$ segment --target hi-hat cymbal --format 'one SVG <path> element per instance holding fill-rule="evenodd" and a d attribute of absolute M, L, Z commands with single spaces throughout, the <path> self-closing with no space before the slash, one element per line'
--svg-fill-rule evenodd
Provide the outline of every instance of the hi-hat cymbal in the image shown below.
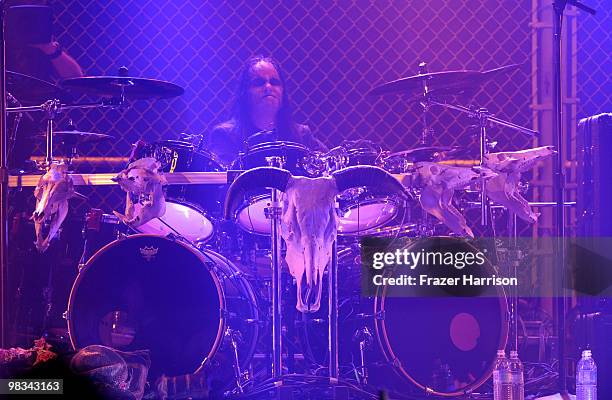
<path fill-rule="evenodd" d="M 6 79 L 7 91 L 13 95 L 18 100 L 23 103 L 41 103 L 45 101 L 59 97 L 62 93 L 60 88 L 52 83 L 27 75 L 10 71 L 6 71 Z"/>
<path fill-rule="evenodd" d="M 113 137 L 109 135 L 97 133 L 72 130 L 68 131 L 53 131 L 53 137 L 57 142 L 81 144 L 88 143 L 96 143 L 112 139 Z M 39 139 L 46 139 L 46 133 L 42 133 L 34 136 Z"/>
<path fill-rule="evenodd" d="M 61 82 L 62 87 L 86 94 L 108 97 L 119 97 L 123 88 L 126 99 L 164 99 L 179 96 L 184 93 L 184 88 L 169 82 L 151 79 L 119 76 L 89 76 L 87 77 L 67 79 Z"/>

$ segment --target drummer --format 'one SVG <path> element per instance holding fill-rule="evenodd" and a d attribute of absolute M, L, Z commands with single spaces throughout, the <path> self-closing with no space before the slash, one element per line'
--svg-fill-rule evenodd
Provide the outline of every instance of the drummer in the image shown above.
<path fill-rule="evenodd" d="M 288 141 L 302 144 L 313 150 L 325 151 L 326 147 L 318 140 L 314 138 L 310 129 L 307 125 L 294 123 L 292 110 L 285 84 L 285 79 L 278 63 L 270 57 L 256 56 L 248 60 L 240 76 L 232 112 L 232 118 L 214 127 L 207 138 L 206 145 L 209 150 L 217 155 L 220 161 L 227 165 L 237 158 L 238 154 L 246 150 L 250 146 L 260 143 L 278 141 Z"/>

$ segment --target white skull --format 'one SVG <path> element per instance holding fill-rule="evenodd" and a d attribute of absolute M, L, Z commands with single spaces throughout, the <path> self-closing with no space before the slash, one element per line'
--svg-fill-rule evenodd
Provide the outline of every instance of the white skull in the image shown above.
<path fill-rule="evenodd" d="M 281 222 L 281 234 L 287 245 L 286 259 L 290 272 L 297 282 L 297 309 L 302 312 L 314 312 L 319 311 L 322 291 L 322 279 L 325 268 L 331 262 L 333 245 L 336 239 L 338 223 L 335 207 L 335 197 L 338 193 L 334 179 L 330 177 L 311 178 L 303 177 L 292 177 L 289 181 L 285 192 Z"/>

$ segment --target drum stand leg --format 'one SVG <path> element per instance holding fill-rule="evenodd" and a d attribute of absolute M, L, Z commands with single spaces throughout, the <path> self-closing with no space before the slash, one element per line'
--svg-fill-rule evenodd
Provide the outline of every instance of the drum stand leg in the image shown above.
<path fill-rule="evenodd" d="M 271 222 L 271 242 L 272 264 L 272 376 L 274 379 L 282 377 L 282 311 L 281 296 L 282 292 L 281 269 L 281 239 L 279 227 L 281 209 L 279 199 L 279 192 L 275 189 L 271 189 L 271 204 L 266 210 L 266 216 Z"/>
<path fill-rule="evenodd" d="M 334 241 L 332 248 L 332 258 L 328 276 L 329 281 L 328 288 L 328 341 L 329 363 L 329 377 L 336 379 L 339 377 L 338 344 L 338 287 L 337 274 L 338 270 L 337 247 L 337 241 Z"/>
<path fill-rule="evenodd" d="M 225 333 L 226 338 L 228 339 L 231 346 L 234 359 L 234 371 L 238 393 L 244 393 L 244 388 L 242 384 L 243 372 L 240 366 L 240 363 L 238 349 L 238 341 L 240 338 L 240 332 L 228 328 Z"/>
<path fill-rule="evenodd" d="M 366 350 L 371 344 L 373 340 L 373 336 L 369 329 L 365 325 L 355 332 L 353 337 L 356 342 L 357 340 L 359 345 L 360 359 L 360 364 L 359 373 L 357 377 L 363 387 L 368 384 L 368 370 L 366 364 Z"/>
<path fill-rule="evenodd" d="M 508 237 L 509 241 L 507 263 L 507 271 L 510 277 L 517 278 L 518 269 L 522 256 L 518 248 L 517 237 L 517 223 L 516 214 L 508 210 Z M 518 351 L 518 289 L 515 287 L 510 287 L 510 308 L 510 329 L 511 349 L 512 350 Z"/>

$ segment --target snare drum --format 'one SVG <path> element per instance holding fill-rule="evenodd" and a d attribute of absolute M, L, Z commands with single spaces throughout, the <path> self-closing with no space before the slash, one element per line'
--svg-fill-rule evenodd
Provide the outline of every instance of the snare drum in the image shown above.
<path fill-rule="evenodd" d="M 191 373 L 214 360 L 233 360 L 233 351 L 221 357 L 216 356 L 224 353 L 223 336 L 228 327 L 242 336 L 237 350 L 241 365 L 247 365 L 254 351 L 259 331 L 259 317 L 256 298 L 251 285 L 232 263 L 220 255 L 209 250 L 201 252 L 183 243 L 154 235 L 137 234 L 111 243 L 99 250 L 80 270 L 71 290 L 66 316 L 71 343 L 76 350 L 95 343 L 126 351 L 149 349 L 151 357 L 150 377 L 173 376 Z"/>
<path fill-rule="evenodd" d="M 310 152 L 306 146 L 298 143 L 280 141 L 259 144 L 249 148 L 246 153 L 240 155 L 232 167 L 245 170 L 272 164 L 278 167 L 288 170 L 295 176 L 310 176 L 307 172 L 307 163 Z M 246 196 L 243 203 L 237 210 L 235 217 L 236 222 L 241 228 L 250 233 L 264 235 L 270 235 L 270 220 L 265 217 L 265 209 L 270 201 L 269 190 L 251 192 Z M 280 164 L 275 163 L 272 158 L 280 159 Z"/>

